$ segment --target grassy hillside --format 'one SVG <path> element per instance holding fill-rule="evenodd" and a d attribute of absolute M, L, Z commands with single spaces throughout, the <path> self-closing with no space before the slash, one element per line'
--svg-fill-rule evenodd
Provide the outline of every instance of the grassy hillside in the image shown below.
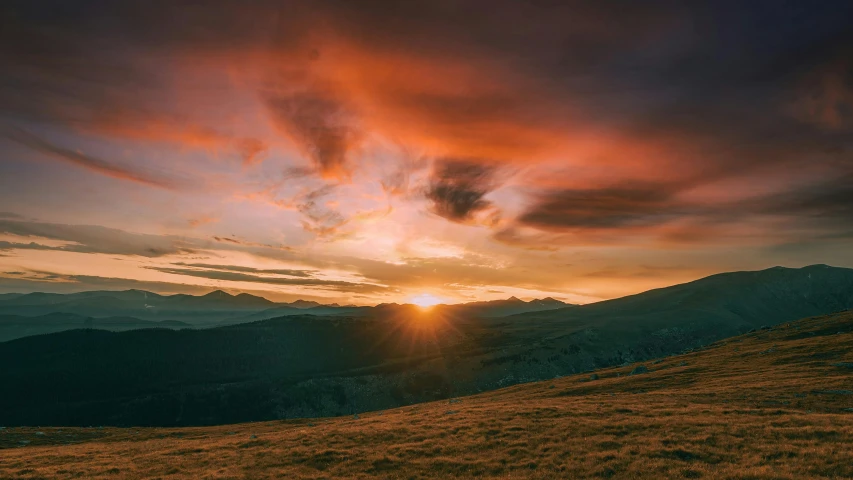
<path fill-rule="evenodd" d="M 213 478 L 231 479 L 298 478 L 665 478 L 752 479 L 853 478 L 850 450 L 853 434 L 853 313 L 848 312 L 789 323 L 721 341 L 692 353 L 535 383 L 525 384 L 479 395 L 345 417 L 282 421 L 193 428 L 4 428 L 0 433 L 0 478 L 95 478 L 128 479 L 151 477 L 166 479 Z"/>

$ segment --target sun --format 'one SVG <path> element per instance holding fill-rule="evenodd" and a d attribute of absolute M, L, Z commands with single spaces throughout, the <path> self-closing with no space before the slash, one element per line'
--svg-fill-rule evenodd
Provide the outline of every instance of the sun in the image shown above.
<path fill-rule="evenodd" d="M 426 293 L 421 294 L 410 298 L 409 302 L 422 308 L 427 309 L 435 305 L 442 303 L 442 299 L 433 295 Z"/>

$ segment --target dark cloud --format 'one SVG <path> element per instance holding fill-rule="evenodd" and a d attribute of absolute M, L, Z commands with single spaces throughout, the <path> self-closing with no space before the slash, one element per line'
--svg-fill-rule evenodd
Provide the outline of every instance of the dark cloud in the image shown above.
<path fill-rule="evenodd" d="M 213 236 L 212 238 L 217 242 L 228 244 L 232 246 L 238 246 L 250 249 L 254 248 L 278 250 L 290 252 L 294 250 L 292 248 L 284 245 L 276 245 L 266 244 L 230 237 Z"/>
<path fill-rule="evenodd" d="M 8 291 L 69 293 L 96 290 L 124 290 L 133 289 L 151 291 L 168 294 L 203 294 L 208 292 L 211 288 L 202 286 L 176 283 L 145 281 L 121 278 L 95 276 L 87 275 L 72 275 L 46 271 L 28 271 L 26 272 L 4 272 L 5 275 L 13 275 L 9 277 L 0 276 L 0 290 Z"/>
<path fill-rule="evenodd" d="M 492 207 L 492 203 L 483 197 L 495 188 L 495 168 L 479 161 L 460 159 L 441 159 L 436 162 L 425 196 L 430 201 L 432 212 L 451 221 L 463 223 L 471 221 L 473 216 Z"/>
<path fill-rule="evenodd" d="M 725 225 L 742 226 L 761 221 L 776 220 L 776 231 L 772 233 L 781 240 L 788 241 L 792 235 L 802 235 L 804 230 L 814 237 L 823 236 L 853 222 L 853 170 L 837 170 L 833 178 L 797 183 L 779 191 L 716 203 L 704 203 L 686 200 L 683 195 L 685 191 L 702 182 L 641 182 L 589 189 L 566 189 L 540 193 L 534 197 L 535 202 L 508 226 L 497 232 L 494 238 L 505 243 L 522 245 L 529 242 L 519 233 L 520 226 L 555 234 L 573 234 L 556 242 L 605 241 L 614 235 L 638 233 L 679 242 L 691 242 L 701 239 L 707 241 L 703 227 Z M 688 227 L 684 229 L 667 230 L 664 226 L 686 222 Z M 547 237 L 527 235 L 527 239 L 547 243 Z"/>
<path fill-rule="evenodd" d="M 312 277 L 318 272 L 315 270 L 285 269 L 260 269 L 249 267 L 230 265 L 222 265 L 195 263 L 189 263 L 177 262 L 172 265 L 188 267 L 227 271 L 247 273 L 280 275 L 287 276 L 305 278 Z"/>
<path fill-rule="evenodd" d="M 164 273 L 196 277 L 216 280 L 240 282 L 247 282 L 271 285 L 299 286 L 312 287 L 343 292 L 376 293 L 385 293 L 394 290 L 385 286 L 370 284 L 312 278 L 288 278 L 264 276 L 231 271 L 221 271 L 202 269 L 198 270 L 182 268 L 156 267 L 145 267 Z"/>
<path fill-rule="evenodd" d="M 695 208 L 680 204 L 673 199 L 675 192 L 672 185 L 660 183 L 636 183 L 595 189 L 568 189 L 538 194 L 532 207 L 517 218 L 519 224 L 544 230 L 563 229 L 603 229 L 652 226 L 664 223 L 675 217 L 695 212 Z"/>
<path fill-rule="evenodd" d="M 176 236 L 140 234 L 99 226 L 85 225 L 74 225 L 0 220 L 0 232 L 25 237 L 39 237 L 69 243 L 61 246 L 46 246 L 35 241 L 31 243 L 14 243 L 4 242 L 0 247 L 7 249 L 15 248 L 53 250 L 83 253 L 96 253 L 156 257 L 173 254 L 189 253 L 204 246 L 200 242 Z"/>
<path fill-rule="evenodd" d="M 106 176 L 134 182 L 154 187 L 168 189 L 177 189 L 186 183 L 174 177 L 169 177 L 156 174 L 137 167 L 133 168 L 104 160 L 72 150 L 57 146 L 26 131 L 16 128 L 10 128 L 0 133 L 2 137 L 20 144 L 51 157 L 76 165 Z"/>
<path fill-rule="evenodd" d="M 230 238 L 228 237 L 223 237 L 215 236 L 212 238 L 218 242 L 219 242 L 235 244 L 242 244 L 243 242 L 237 239 Z"/>
<path fill-rule="evenodd" d="M 20 220 L 24 218 L 23 216 L 10 212 L 0 212 L 0 219 Z"/>
<path fill-rule="evenodd" d="M 546 130 L 571 128 L 559 119 L 568 118 L 643 133 L 703 136 L 732 142 L 744 137 L 793 144 L 816 132 L 784 114 L 784 105 L 801 100 L 802 93 L 822 103 L 805 111 L 818 116 L 838 116 L 837 95 L 824 95 L 835 85 L 822 80 L 800 92 L 801 80 L 850 54 L 851 34 L 847 26 L 853 7 L 840 2 L 778 4 L 767 2 L 616 2 L 616 6 L 579 2 L 444 1 L 404 3 L 327 1 L 313 2 L 277 1 L 241 2 L 222 0 L 199 4 L 184 1 L 118 2 L 75 2 L 74 6 L 36 0 L 4 3 L 2 50 L 4 65 L 3 101 L 20 117 L 57 118 L 76 124 L 90 122 L 106 111 L 147 112 L 157 93 L 169 89 L 160 73 L 170 60 L 196 56 L 244 59 L 248 55 L 266 55 L 259 92 L 273 118 L 323 173 L 347 171 L 347 153 L 358 141 L 361 118 L 348 91 L 334 82 L 371 83 L 366 104 L 409 124 L 449 143 L 514 145 L 536 149 L 537 138 L 523 134 L 528 126 Z M 314 66 L 342 43 L 353 60 L 383 67 L 375 78 L 323 76 Z M 390 63 L 399 57 L 429 63 L 408 86 L 395 81 L 398 69 L 385 68 L 384 55 Z M 480 69 L 470 81 L 440 70 L 444 64 L 468 64 Z M 164 59 L 159 69 L 133 61 L 142 57 Z M 248 146 L 249 158 L 264 148 Z M 781 132 L 796 133 L 795 137 L 779 137 Z"/>
<path fill-rule="evenodd" d="M 337 101 L 322 96 L 314 92 L 301 92 L 290 95 L 267 98 L 267 105 L 275 122 L 297 145 L 322 174 L 332 177 L 348 177 L 347 155 L 350 150 L 357 146 L 361 136 L 357 129 L 350 113 Z"/>
<path fill-rule="evenodd" d="M 76 225 L 21 221 L 0 219 L 0 232 L 25 237 L 38 237 L 30 242 L 0 241 L 0 250 L 22 249 L 49 250 L 83 253 L 133 255 L 151 258 L 179 254 L 191 254 L 200 250 L 217 249 L 237 250 L 253 254 L 265 253 L 279 259 L 293 259 L 293 248 L 281 245 L 274 245 L 248 241 L 236 238 L 215 236 L 210 239 L 205 239 L 172 235 L 161 235 L 134 233 L 122 230 L 93 225 Z M 39 243 L 39 238 L 43 238 L 68 243 L 64 245 L 55 246 Z"/>
<path fill-rule="evenodd" d="M 60 247 L 53 247 L 41 244 L 34 242 L 24 243 L 18 242 L 14 242 L 0 241 L 0 251 L 6 251 L 15 249 L 36 250 L 64 250 Z"/>
<path fill-rule="evenodd" d="M 839 175 L 833 178 L 805 184 L 789 190 L 742 202 L 737 209 L 758 214 L 788 217 L 797 219 L 801 222 L 818 223 L 831 226 L 842 227 L 846 230 L 853 220 L 853 166 L 848 173 Z"/>

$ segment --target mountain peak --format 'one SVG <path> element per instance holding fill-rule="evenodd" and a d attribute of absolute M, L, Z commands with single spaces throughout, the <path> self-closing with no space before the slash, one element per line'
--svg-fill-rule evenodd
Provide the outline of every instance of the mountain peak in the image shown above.
<path fill-rule="evenodd" d="M 320 306 L 321 304 L 317 302 L 299 299 L 288 304 L 290 306 L 294 308 L 310 308 Z"/>
<path fill-rule="evenodd" d="M 208 298 L 220 298 L 233 297 L 230 294 L 222 290 L 216 290 L 204 295 L 203 296 L 203 297 Z"/>

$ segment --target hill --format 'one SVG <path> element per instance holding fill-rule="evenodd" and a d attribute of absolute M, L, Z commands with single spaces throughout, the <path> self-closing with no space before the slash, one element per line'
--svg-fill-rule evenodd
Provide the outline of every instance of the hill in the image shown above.
<path fill-rule="evenodd" d="M 60 332 L 76 328 L 88 328 L 112 331 L 123 331 L 147 328 L 168 328 L 175 329 L 192 327 L 189 324 L 173 320 L 156 321 L 142 320 L 131 317 L 113 317 L 95 318 L 63 313 L 52 313 L 46 315 L 31 317 L 12 315 L 0 315 L 0 342 L 8 341 L 22 337 Z"/>
<path fill-rule="evenodd" d="M 796 321 L 718 342 L 692 353 L 513 387 L 467 397 L 335 418 L 293 420 L 194 428 L 8 428 L 0 430 L 0 478 L 52 478 L 259 478 L 633 478 L 780 479 L 853 477 L 849 453 L 853 433 L 853 312 Z"/>
<path fill-rule="evenodd" d="M 494 318 L 512 315 L 561 309 L 569 309 L 577 306 L 551 298 L 536 299 L 526 302 L 515 297 L 504 300 L 474 302 L 456 305 L 439 305 L 433 308 L 438 309 L 440 314 L 461 316 L 459 315 L 465 315 L 476 316 L 484 318 Z"/>
<path fill-rule="evenodd" d="M 477 392 L 683 352 L 735 334 L 796 319 L 803 311 L 808 315 L 831 313 L 853 304 L 853 270 L 822 267 L 730 273 L 609 302 L 513 317 L 485 318 L 454 310 L 425 310 L 403 305 L 375 307 L 371 316 L 322 316 L 299 315 L 206 330 L 141 330 L 118 333 L 78 330 L 0 343 L 0 383 L 16 394 L 0 397 L 0 424 L 13 425 L 208 425 L 267 419 L 339 415 L 393 407 Z"/>

